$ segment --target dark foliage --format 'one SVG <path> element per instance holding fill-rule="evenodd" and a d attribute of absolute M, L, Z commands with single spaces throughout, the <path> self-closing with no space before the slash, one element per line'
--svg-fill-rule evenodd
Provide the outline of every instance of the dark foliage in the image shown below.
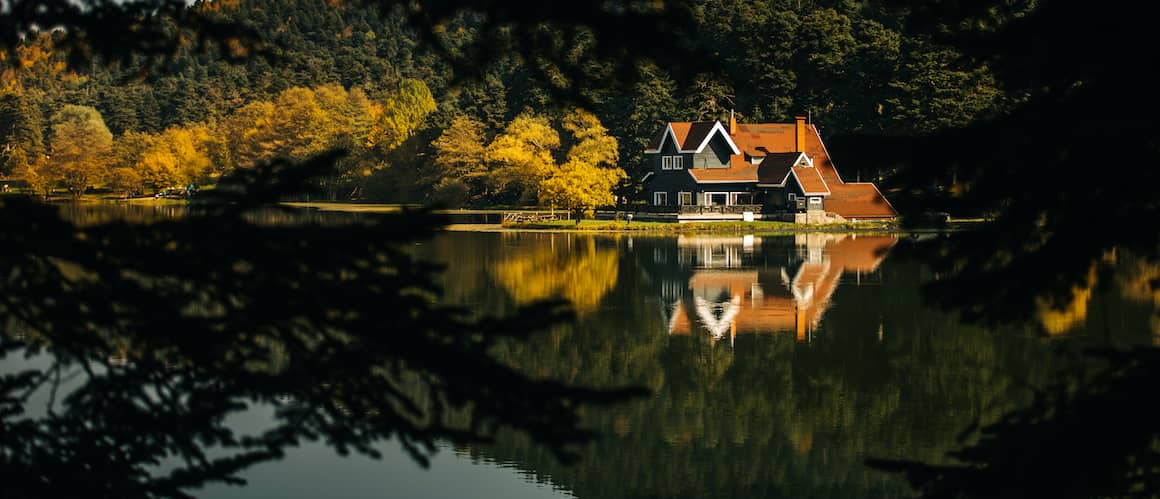
<path fill-rule="evenodd" d="M 391 436 L 422 463 L 440 438 L 461 443 L 488 441 L 500 427 L 520 430 L 571 458 L 570 447 L 593 436 L 579 427 L 576 411 L 581 405 L 610 403 L 640 393 L 636 390 L 598 391 L 527 377 L 488 354 L 494 341 L 522 337 L 571 317 L 566 305 L 546 302 L 505 318 L 472 319 L 467 310 L 437 304 L 441 290 L 432 282 L 439 267 L 411 258 L 406 247 L 438 226 L 439 218 L 420 212 L 360 220 L 336 227 L 299 221 L 302 213 L 279 211 L 260 216 L 252 208 L 312 184 L 337 158 L 327 154 L 302 165 L 274 164 L 223 183 L 228 197 L 192 206 L 184 219 L 142 225 L 113 221 L 80 226 L 63 219 L 56 208 L 9 196 L 1 205 L 0 264 L 5 270 L 0 317 L 6 326 L 0 344 L 4 357 L 47 355 L 51 364 L 0 376 L 0 473 L 5 497 L 185 497 L 189 489 L 212 481 L 239 482 L 235 474 L 254 463 L 278 458 L 286 447 L 319 438 L 340 451 L 377 455 L 373 445 Z M 274 425 L 255 435 L 238 435 L 224 420 L 254 404 L 275 404 L 287 394 L 294 402 L 277 406 Z M 29 406 L 30 397 L 51 393 L 45 414 Z M 180 464 L 166 473 L 153 467 L 174 460 Z"/>
<path fill-rule="evenodd" d="M 949 454 L 958 463 L 942 465 L 886 460 L 870 460 L 869 465 L 888 471 L 901 472 L 926 498 L 1107 497 L 1153 497 L 1160 488 L 1160 452 L 1156 446 L 1160 431 L 1156 424 L 1160 407 L 1146 399 L 1160 380 L 1160 352 L 1150 348 L 1130 351 L 1104 351 L 1094 354 L 1111 366 L 1095 372 L 1083 371 L 1070 373 L 1040 393 L 1029 407 L 1009 413 L 997 421 L 981 428 L 977 425 L 968 428 L 959 436 L 959 441 L 973 443 Z"/>
<path fill-rule="evenodd" d="M 171 60 L 182 46 L 192 46 L 201 51 L 211 50 L 230 61 L 266 52 L 261 37 L 254 31 L 239 23 L 222 21 L 202 10 L 189 8 L 186 2 L 178 0 L 139 0 L 122 2 L 97 0 L 7 0 L 0 4 L 0 52 L 9 54 L 27 38 L 45 30 L 57 30 L 56 47 L 68 56 L 70 63 L 79 67 L 96 60 L 106 63 L 127 63 L 142 57 L 152 61 Z M 16 58 L 9 58 L 10 63 L 16 63 Z"/>
<path fill-rule="evenodd" d="M 1101 261 L 1127 251 L 1154 258 L 1160 245 L 1155 227 L 1160 207 L 1155 189 L 1160 153 L 1156 104 L 1149 97 L 1157 86 L 1155 63 L 1132 48 L 1149 45 L 1149 18 L 1122 9 L 1096 8 L 1065 2 L 988 2 L 983 10 L 950 1 L 933 10 L 915 9 L 935 21 L 924 28 L 959 44 L 968 57 L 959 63 L 991 65 L 1010 99 L 1007 108 L 968 127 L 890 141 L 867 137 L 847 143 L 900 170 L 894 185 L 903 195 L 921 195 L 927 209 L 970 209 L 993 220 L 976 231 L 933 243 L 933 266 L 942 278 L 926 288 L 933 302 L 961 313 L 966 320 L 989 322 L 1025 322 L 1039 301 L 1063 309 L 1091 280 Z M 1044 390 L 1034 405 L 967 433 L 961 450 L 951 455 L 962 465 L 939 466 L 920 462 L 877 461 L 872 464 L 904 474 L 927 497 L 1117 497 L 1154 496 L 1159 489 L 1155 474 L 1157 424 L 1150 398 L 1160 360 L 1155 350 L 1100 354 L 1111 366 L 1102 371 L 1075 374 Z M 934 186 L 953 174 L 963 181 L 959 192 L 941 191 Z"/>
<path fill-rule="evenodd" d="M 457 70 L 461 78 L 481 79 L 489 67 L 514 54 L 519 56 L 530 76 L 562 98 L 577 101 L 588 101 L 592 94 L 587 90 L 607 86 L 609 81 L 634 80 L 643 60 L 665 67 L 676 68 L 686 77 L 714 67 L 716 59 L 697 44 L 696 2 L 682 0 L 659 3 L 634 1 L 614 2 L 583 1 L 556 3 L 492 0 L 405 2 L 370 2 L 382 6 L 381 12 L 394 12 L 398 7 L 417 30 L 421 41 L 431 47 Z M 440 33 L 464 16 L 476 15 L 475 36 L 466 44 L 453 45 Z M 610 71 L 601 71 L 595 66 L 606 66 Z"/>

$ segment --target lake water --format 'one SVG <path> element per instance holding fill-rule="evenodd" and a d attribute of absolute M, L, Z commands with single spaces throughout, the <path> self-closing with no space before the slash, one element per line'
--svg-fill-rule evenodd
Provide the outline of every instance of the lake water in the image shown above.
<path fill-rule="evenodd" d="M 215 485 L 192 491 L 198 497 L 368 498 L 373 497 L 901 497 L 913 493 L 901 478 L 866 467 L 867 457 L 944 462 L 959 433 L 976 421 L 988 421 L 1027 402 L 1031 387 L 1044 386 L 1069 360 L 1059 353 L 1096 345 L 1149 344 L 1157 325 L 1154 298 L 1132 294 L 1130 283 L 1095 287 L 1069 310 L 1042 313 L 1021 326 L 989 328 L 961 324 L 954 313 L 924 306 L 920 286 L 934 278 L 918 258 L 898 258 L 899 236 L 885 235 L 804 234 L 793 236 L 726 235 L 666 237 L 505 232 L 444 232 L 411 248 L 418 257 L 448 264 L 441 278 L 447 302 L 466 306 L 478 314 L 507 314 L 535 301 L 562 297 L 573 303 L 577 319 L 521 342 L 503 342 L 493 354 L 529 375 L 595 387 L 644 386 L 652 395 L 610 407 L 585 409 L 582 420 L 601 436 L 580 451 L 581 460 L 568 466 L 523 434 L 502 431 L 494 445 L 443 446 L 428 470 L 418 466 L 393 441 L 377 444 L 384 458 L 340 457 L 327 445 L 311 444 L 289 450 L 284 459 L 255 466 L 240 474 L 251 482 L 247 487 Z M 259 404 L 230 421 L 238 428 L 261 428 L 273 413 Z M 8 358 L 0 366 L 8 373 L 20 366 Z"/>

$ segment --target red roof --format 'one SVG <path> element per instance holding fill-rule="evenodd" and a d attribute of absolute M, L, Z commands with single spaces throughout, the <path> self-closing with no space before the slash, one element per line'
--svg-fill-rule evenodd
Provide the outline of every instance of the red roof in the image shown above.
<path fill-rule="evenodd" d="M 683 149 L 690 129 L 694 123 L 682 122 L 675 122 L 668 124 L 671 126 L 676 139 L 678 149 Z"/>
<path fill-rule="evenodd" d="M 774 153 L 767 155 L 763 161 L 759 164 L 758 175 L 760 184 L 782 184 L 792 169 L 794 164 L 800 157 L 802 153 L 796 152 L 789 152 L 785 153 Z"/>
<path fill-rule="evenodd" d="M 817 168 L 804 166 L 793 166 L 792 171 L 802 188 L 804 194 L 809 195 L 827 195 L 831 192 L 826 183 L 819 173 Z"/>
<path fill-rule="evenodd" d="M 731 136 L 738 147 L 752 156 L 760 156 L 772 153 L 794 152 L 794 138 L 795 124 L 772 123 L 774 124 L 738 124 Z"/>
<path fill-rule="evenodd" d="M 838 214 L 848 219 L 876 219 L 897 217 L 897 213 L 875 186 L 869 182 L 831 185 L 831 195 L 825 199 L 825 209 Z"/>
<path fill-rule="evenodd" d="M 662 146 L 670 128 L 671 128 L 675 141 L 676 149 L 689 151 L 697 149 L 712 132 L 714 127 L 719 123 L 715 121 L 708 122 L 670 122 L 666 128 L 648 144 L 647 149 L 651 151 L 656 151 Z"/>
<path fill-rule="evenodd" d="M 688 173 L 699 183 L 706 182 L 729 182 L 750 183 L 758 181 L 758 171 L 759 167 L 746 161 L 739 155 L 734 155 L 728 168 L 707 168 L 687 169 Z"/>

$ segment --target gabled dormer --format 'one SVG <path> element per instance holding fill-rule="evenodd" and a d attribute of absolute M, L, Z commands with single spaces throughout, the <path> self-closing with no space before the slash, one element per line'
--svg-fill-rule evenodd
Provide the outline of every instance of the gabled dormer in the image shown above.
<path fill-rule="evenodd" d="M 718 121 L 709 122 L 668 122 L 660 134 L 645 149 L 645 154 L 656 154 L 661 153 L 666 145 L 671 144 L 681 153 L 696 154 L 703 153 L 713 139 L 719 137 L 730 154 L 741 154 L 740 150 L 733 141 L 724 125 Z"/>
<path fill-rule="evenodd" d="M 646 147 L 645 154 L 654 155 L 652 173 L 659 174 L 704 168 L 729 168 L 731 156 L 742 154 L 723 124 L 717 121 L 707 122 L 669 122 L 658 136 Z"/>

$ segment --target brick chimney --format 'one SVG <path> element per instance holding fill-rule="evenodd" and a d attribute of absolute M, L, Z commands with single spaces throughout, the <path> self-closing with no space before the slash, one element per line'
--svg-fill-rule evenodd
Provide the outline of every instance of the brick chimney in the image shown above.
<path fill-rule="evenodd" d="M 795 147 L 794 152 L 804 152 L 806 140 L 806 124 L 807 116 L 803 114 L 797 114 L 795 117 Z"/>

